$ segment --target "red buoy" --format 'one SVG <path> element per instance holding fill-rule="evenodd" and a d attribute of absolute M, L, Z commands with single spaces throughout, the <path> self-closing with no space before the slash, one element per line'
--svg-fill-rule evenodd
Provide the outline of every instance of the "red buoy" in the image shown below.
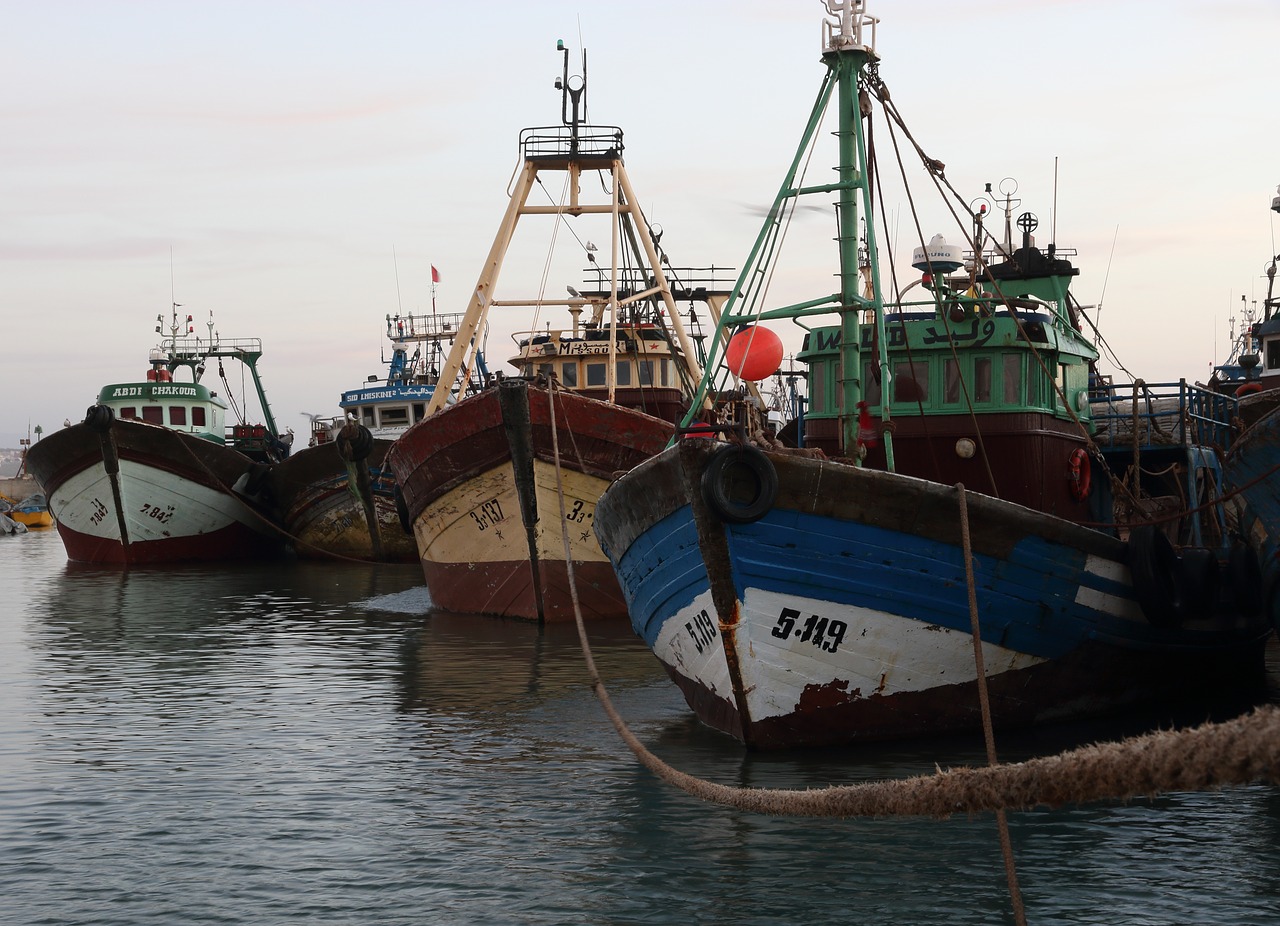
<path fill-rule="evenodd" d="M 742 380 L 759 381 L 773 374 L 780 366 L 783 356 L 783 346 L 779 337 L 771 330 L 758 326 L 748 326 L 735 334 L 730 340 L 726 349 L 726 361 L 731 371 Z"/>

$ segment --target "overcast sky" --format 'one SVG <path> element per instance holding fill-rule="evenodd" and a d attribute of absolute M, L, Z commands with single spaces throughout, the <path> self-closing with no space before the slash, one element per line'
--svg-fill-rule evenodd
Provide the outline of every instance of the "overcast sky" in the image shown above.
<path fill-rule="evenodd" d="M 462 311 L 505 209 L 520 129 L 559 119 L 557 39 L 588 48 L 590 117 L 625 130 L 627 167 L 638 197 L 675 265 L 741 266 L 785 171 L 822 78 L 819 0 L 648 0 L 644 3 L 494 2 L 109 2 L 0 0 L 0 116 L 0 315 L 5 349 L 0 364 L 0 446 L 14 446 L 28 428 L 79 420 L 103 384 L 141 378 L 159 315 L 175 300 L 201 324 L 211 310 L 223 337 L 261 337 L 265 386 L 279 423 L 305 431 L 303 412 L 337 413 L 339 393 L 379 373 L 385 315 L 430 307 L 430 265 L 440 268 L 439 311 Z M 1101 0 L 874 0 L 882 75 L 916 138 L 966 197 L 1013 177 L 1023 204 L 1077 256 L 1079 301 L 1098 304 L 1105 337 L 1128 369 L 1149 381 L 1203 379 L 1228 350 L 1228 317 L 1265 293 L 1264 267 L 1277 248 L 1271 201 L 1280 178 L 1273 47 L 1280 25 L 1277 0 L 1228 0 L 1213 3 Z M 830 292 L 835 249 L 803 253 L 773 286 L 780 302 Z M 895 233 L 881 249 L 905 273 L 914 234 L 902 203 L 889 203 Z M 537 289 L 540 259 L 508 264 L 499 288 Z M 491 366 L 508 356 L 508 333 L 528 320 L 494 318 Z M 918 206 L 925 237 L 950 226 L 944 210 L 932 203 Z M 578 276 L 547 281 L 548 291 L 581 282 Z"/>

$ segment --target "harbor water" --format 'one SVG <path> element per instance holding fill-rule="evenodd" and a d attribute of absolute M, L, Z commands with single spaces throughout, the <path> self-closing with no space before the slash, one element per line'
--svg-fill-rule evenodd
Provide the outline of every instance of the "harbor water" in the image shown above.
<path fill-rule="evenodd" d="M 296 562 L 122 570 L 70 565 L 55 530 L 0 538 L 0 923 L 31 924 L 548 924 L 993 924 L 1014 922 L 994 818 L 844 820 L 766 817 L 705 804 L 661 782 L 638 764 L 606 719 L 589 686 L 575 630 L 432 613 L 417 567 Z M 1028 922 L 1063 924 L 1280 924 L 1280 787 L 1255 786 L 1009 814 L 1012 846 Z M 593 653 L 616 707 L 646 746 L 674 767 L 714 782 L 749 787 L 806 788 L 931 773 L 935 767 L 985 763 L 978 739 L 894 743 L 830 752 L 758 756 L 696 722 L 659 666 L 625 626 L 591 628 Z M 1150 715 L 1000 737 L 1001 759 L 1012 761 L 1165 723 Z M 1273 701 L 1279 671 L 1274 644 L 1270 652 Z"/>

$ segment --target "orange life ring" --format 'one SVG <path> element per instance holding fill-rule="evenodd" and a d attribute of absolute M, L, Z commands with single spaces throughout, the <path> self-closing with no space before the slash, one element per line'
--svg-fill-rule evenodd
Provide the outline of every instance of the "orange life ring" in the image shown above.
<path fill-rule="evenodd" d="M 1072 496 L 1078 501 L 1083 501 L 1089 496 L 1091 480 L 1091 466 L 1087 452 L 1082 448 L 1076 448 L 1069 457 L 1067 476 Z"/>
<path fill-rule="evenodd" d="M 1235 390 L 1235 397 L 1239 398 L 1251 394 L 1262 392 L 1262 384 L 1255 382 L 1253 383 L 1244 383 Z"/>

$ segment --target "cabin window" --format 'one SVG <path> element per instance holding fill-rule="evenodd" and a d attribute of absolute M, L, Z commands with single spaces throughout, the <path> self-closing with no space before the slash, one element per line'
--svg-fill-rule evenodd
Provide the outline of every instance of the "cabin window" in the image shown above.
<path fill-rule="evenodd" d="M 412 408 L 413 418 L 414 422 L 421 421 L 425 416 L 425 405 L 422 403 L 413 403 Z"/>
<path fill-rule="evenodd" d="M 369 427 L 375 426 L 374 421 L 374 410 L 372 406 L 362 406 L 360 409 L 360 414 L 362 423 Z"/>
<path fill-rule="evenodd" d="M 586 366 L 586 381 L 587 386 L 605 386 L 607 383 L 607 371 L 606 364 L 602 363 L 588 363 Z"/>
<path fill-rule="evenodd" d="M 639 381 L 641 385 L 650 386 L 654 384 L 654 360 L 642 360 L 638 362 L 639 370 Z"/>
<path fill-rule="evenodd" d="M 618 361 L 616 365 L 616 385 L 629 386 L 631 383 L 631 365 L 629 361 Z"/>
<path fill-rule="evenodd" d="M 669 363 L 665 360 L 659 361 L 660 379 L 660 385 L 667 386 L 670 384 L 669 375 Z"/>
<path fill-rule="evenodd" d="M 826 378 L 828 371 L 828 364 L 822 363 L 816 363 L 811 366 L 810 393 L 810 410 L 818 412 L 826 411 Z"/>
<path fill-rule="evenodd" d="M 944 404 L 959 404 L 961 397 L 961 376 L 958 362 L 953 358 L 947 358 L 944 362 Z"/>
<path fill-rule="evenodd" d="M 880 382 L 874 374 L 875 364 L 868 364 L 864 371 L 862 383 L 862 392 L 863 398 L 872 409 L 880 406 L 882 399 L 882 392 Z"/>
<path fill-rule="evenodd" d="M 538 374 L 545 377 L 550 378 L 554 373 L 554 364 L 550 363 L 545 363 L 538 366 Z"/>
<path fill-rule="evenodd" d="M 924 362 L 901 361 L 894 365 L 894 389 L 893 398 L 895 402 L 905 402 L 910 403 L 927 402 L 929 395 L 929 371 L 928 364 Z"/>
<path fill-rule="evenodd" d="M 1272 340 L 1267 342 L 1266 347 L 1266 369 L 1273 370 L 1280 368 L 1280 340 Z"/>
<path fill-rule="evenodd" d="M 194 427 L 204 427 L 206 424 L 206 413 L 204 407 L 193 407 L 191 410 L 191 422 Z"/>
<path fill-rule="evenodd" d="M 562 374 L 561 378 L 563 385 L 569 388 L 576 388 L 578 384 L 578 366 L 576 362 L 566 362 L 562 364 Z"/>
<path fill-rule="evenodd" d="M 1023 396 L 1022 369 L 1022 359 L 1020 355 L 1014 354 L 1004 354 L 1003 359 L 1003 404 L 1016 405 L 1021 403 Z"/>
<path fill-rule="evenodd" d="M 1064 397 L 1067 393 L 1067 372 L 1068 368 L 1066 364 L 1059 364 L 1057 370 L 1057 387 L 1054 403 L 1056 407 L 1060 407 Z"/>
<path fill-rule="evenodd" d="M 186 408 L 183 406 L 171 406 L 169 409 L 169 424 L 176 426 L 185 426 L 187 422 Z"/>
<path fill-rule="evenodd" d="M 396 427 L 407 426 L 409 423 L 409 409 L 406 407 L 389 407 L 380 410 L 380 425 L 386 427 Z"/>
<path fill-rule="evenodd" d="M 993 365 L 990 357 L 982 356 L 974 358 L 973 402 L 976 404 L 992 402 L 992 377 Z"/>
<path fill-rule="evenodd" d="M 125 407 L 120 410 L 119 415 L 120 419 L 137 419 L 137 412 L 136 407 Z"/>
<path fill-rule="evenodd" d="M 144 421 L 156 424 L 163 424 L 163 409 L 159 406 L 144 406 L 142 409 L 142 418 Z"/>

